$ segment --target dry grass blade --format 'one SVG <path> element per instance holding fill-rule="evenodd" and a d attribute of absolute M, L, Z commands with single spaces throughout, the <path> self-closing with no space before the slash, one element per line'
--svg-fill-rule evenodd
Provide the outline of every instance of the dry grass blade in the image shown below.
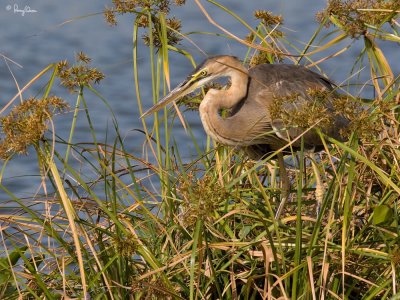
<path fill-rule="evenodd" d="M 62 181 L 57 168 L 52 160 L 48 161 L 49 167 L 55 181 L 56 186 L 65 210 L 71 230 L 74 242 L 80 272 L 84 299 L 88 299 L 87 287 L 84 261 L 79 237 L 80 233 L 79 225 L 77 226 L 75 222 L 77 218 L 77 214 L 63 186 Z"/>
<path fill-rule="evenodd" d="M 224 28 L 215 21 L 200 2 L 199 0 L 195 0 L 196 3 L 204 15 L 205 15 L 209 22 L 215 26 L 223 32 L 235 40 L 251 48 L 261 51 L 274 54 L 286 56 L 291 57 L 297 57 L 301 55 L 295 55 L 290 53 L 286 53 L 278 52 L 270 48 L 268 48 L 255 44 L 250 43 L 245 40 L 240 38 Z M 257 34 L 256 31 L 255 34 Z"/>
<path fill-rule="evenodd" d="M 28 89 L 31 85 L 50 70 L 56 66 L 53 64 L 51 64 L 48 66 L 39 73 L 26 84 L 10 101 L 0 110 L 0 114 L 3 114 L 7 109 L 10 105 L 12 105 L 15 100 L 16 99 L 22 96 L 22 93 Z"/>

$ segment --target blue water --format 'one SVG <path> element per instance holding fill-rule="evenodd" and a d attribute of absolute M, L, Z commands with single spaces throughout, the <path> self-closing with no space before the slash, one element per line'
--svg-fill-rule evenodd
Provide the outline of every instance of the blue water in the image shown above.
<path fill-rule="evenodd" d="M 92 58 L 93 64 L 107 76 L 97 88 L 108 101 L 116 115 L 122 135 L 126 137 L 128 149 L 134 155 L 141 156 L 143 136 L 132 130 L 142 127 L 137 108 L 132 71 L 132 16 L 126 15 L 118 17 L 119 23 L 117 27 L 111 27 L 105 22 L 101 12 L 107 2 L 71 0 L 62 5 L 60 1 L 31 0 L 27 1 L 5 0 L 0 2 L 0 23 L 1 33 L 0 54 L 16 62 L 7 62 L 21 88 L 41 70 L 51 63 L 66 59 L 73 62 L 75 53 L 83 51 Z M 220 2 L 239 15 L 244 20 L 254 27 L 257 23 L 253 16 L 253 11 L 262 9 L 271 11 L 284 17 L 284 26 L 288 39 L 300 45 L 307 42 L 316 28 L 315 13 L 324 7 L 325 1 L 256 1 L 239 1 L 225 0 Z M 17 157 L 8 164 L 3 175 L 3 184 L 20 197 L 30 196 L 36 192 L 42 192 L 39 188 L 40 182 L 35 154 L 31 149 L 30 155 Z M 208 55 L 229 54 L 244 57 L 247 49 L 236 41 L 210 35 L 191 34 L 190 39 Z M 188 1 L 187 5 L 173 9 L 170 15 L 175 15 L 182 20 L 183 32 L 214 32 L 219 31 L 210 24 L 193 1 Z M 349 74 L 352 65 L 362 46 L 362 41 L 356 41 L 350 51 L 321 65 L 328 76 L 338 83 L 345 81 Z M 99 99 L 87 92 L 86 97 L 98 136 L 98 140 L 112 142 L 112 130 L 108 130 L 112 125 L 111 115 Z M 152 102 L 148 49 L 142 45 L 139 49 L 139 64 L 141 83 L 141 94 L 146 107 L 150 107 Z M 18 90 L 3 58 L 0 62 L 0 106 L 2 107 L 12 99 Z M 248 32 L 246 28 L 230 16 L 208 3 L 204 3 L 205 7 L 220 24 L 239 37 L 244 38 Z M 181 56 L 172 53 L 170 59 L 172 85 L 176 84 L 192 70 L 191 64 Z M 192 138 L 179 126 L 175 127 L 174 138 L 179 141 L 179 150 L 183 156 L 189 157 L 196 151 L 188 146 Z M 205 145 L 206 137 L 196 113 L 186 113 L 194 134 L 200 145 Z M 382 45 L 396 74 L 400 72 L 398 57 L 399 47 L 387 43 Z M 55 118 L 56 132 L 63 138 L 68 139 L 71 114 Z M 80 121 L 73 142 L 88 142 L 92 140 L 86 124 Z M 190 43 L 183 40 L 182 47 L 194 55 L 198 63 L 206 57 Z M 52 92 L 62 97 L 74 105 L 76 96 L 59 87 L 58 84 Z M 23 93 L 24 98 L 38 95 L 45 81 L 40 81 Z M 20 10 L 27 6 L 37 12 L 14 12 L 15 3 Z M 369 78 L 369 70 L 365 69 L 360 74 L 359 82 Z M 11 199 L 5 193 L 0 192 L 0 200 Z M 315 55 L 312 59 L 317 60 L 320 56 Z"/>

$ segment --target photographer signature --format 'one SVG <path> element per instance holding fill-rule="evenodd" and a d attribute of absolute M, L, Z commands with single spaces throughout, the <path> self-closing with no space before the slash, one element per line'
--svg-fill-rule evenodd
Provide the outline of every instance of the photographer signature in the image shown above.
<path fill-rule="evenodd" d="M 22 15 L 20 16 L 25 16 L 26 13 L 35 13 L 38 11 L 32 9 L 28 6 L 26 6 L 22 9 L 19 9 L 18 4 L 14 4 L 13 6 L 9 5 L 5 9 L 9 11 L 13 9 L 13 12 L 15 13 L 19 13 Z"/>

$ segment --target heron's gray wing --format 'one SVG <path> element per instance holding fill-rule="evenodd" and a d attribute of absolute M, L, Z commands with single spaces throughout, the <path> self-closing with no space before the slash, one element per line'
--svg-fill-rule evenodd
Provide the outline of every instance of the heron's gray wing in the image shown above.
<path fill-rule="evenodd" d="M 320 146 L 322 142 L 317 132 L 310 127 L 320 127 L 317 111 L 325 120 L 327 114 L 331 112 L 333 108 L 331 104 L 332 99 L 329 94 L 332 89 L 331 83 L 320 75 L 303 67 L 290 65 L 262 65 L 255 68 L 251 69 L 250 74 L 252 78 L 249 89 L 252 98 L 261 105 L 265 106 L 269 114 L 270 124 L 276 136 L 287 143 L 303 135 L 305 146 L 311 148 L 316 146 Z M 322 127 L 325 133 L 336 138 L 341 138 L 337 129 L 345 126 L 345 119 L 338 117 L 334 117 L 331 123 L 324 124 Z M 327 91 L 324 106 L 316 102 L 320 100 L 311 95 L 311 91 Z M 314 121 L 304 126 L 305 120 L 300 120 L 299 125 L 294 122 L 287 122 L 291 117 L 296 118 L 302 118 L 302 115 L 306 116 L 315 117 Z M 300 147 L 300 139 L 293 143 L 294 147 Z M 319 111 L 313 110 L 318 106 Z"/>
<path fill-rule="evenodd" d="M 303 134 L 305 143 L 307 146 L 312 147 L 317 141 L 320 142 L 320 138 L 316 132 L 312 130 L 306 132 L 306 128 L 299 127 L 295 124 L 287 122 L 288 116 L 300 111 L 306 109 L 308 102 L 306 98 L 300 95 L 296 95 L 296 101 L 292 102 L 288 102 L 282 101 L 278 109 L 282 112 L 277 111 L 275 107 L 280 100 L 291 96 L 288 94 L 282 97 L 282 94 L 277 94 L 275 88 L 273 92 L 269 89 L 264 89 L 257 94 L 256 101 L 262 102 L 267 108 L 269 124 L 262 124 L 266 128 L 257 132 L 264 132 L 266 141 L 267 143 L 271 144 L 273 149 L 277 149 L 283 146 L 297 138 Z M 300 147 L 300 140 L 293 142 L 294 147 Z M 270 134 L 272 130 L 273 135 Z"/>

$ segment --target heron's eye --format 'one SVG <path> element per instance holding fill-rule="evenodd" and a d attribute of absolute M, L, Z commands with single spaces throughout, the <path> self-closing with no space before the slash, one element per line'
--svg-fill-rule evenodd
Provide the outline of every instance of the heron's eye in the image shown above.
<path fill-rule="evenodd" d="M 206 70 L 202 70 L 200 74 L 201 77 L 203 77 L 207 76 L 207 71 Z"/>

